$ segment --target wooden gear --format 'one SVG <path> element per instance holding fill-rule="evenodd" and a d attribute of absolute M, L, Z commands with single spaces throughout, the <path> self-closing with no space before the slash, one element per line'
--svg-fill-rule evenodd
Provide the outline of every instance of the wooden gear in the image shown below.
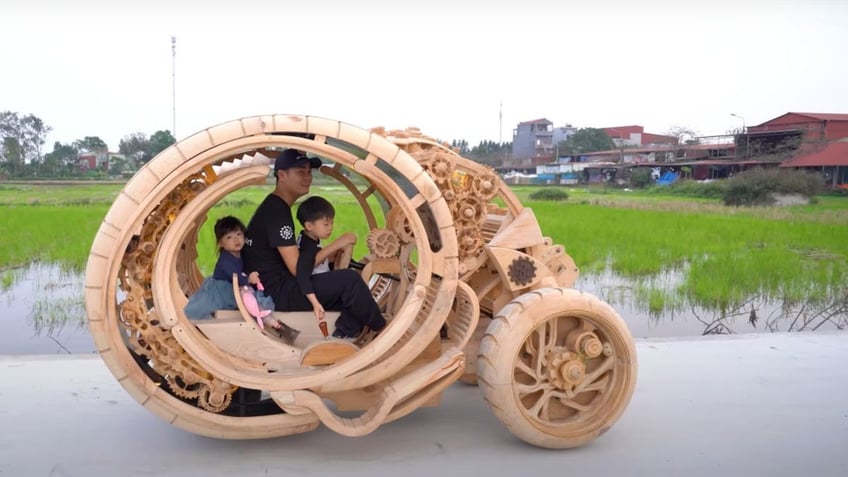
<path fill-rule="evenodd" d="M 541 447 L 574 447 L 594 439 L 615 422 L 626 408 L 636 384 L 636 356 L 632 338 L 617 313 L 597 298 L 571 289 L 579 272 L 563 247 L 544 237 L 531 210 L 524 207 L 492 169 L 460 157 L 455 151 L 412 128 L 401 131 L 366 130 L 338 121 L 309 116 L 271 115 L 245 118 L 210 127 L 171 146 L 145 165 L 126 185 L 105 217 L 92 246 L 86 270 L 85 299 L 89 325 L 97 349 L 112 373 L 135 400 L 166 421 L 193 433 L 226 439 L 261 438 L 307 432 L 322 424 L 343 435 L 362 436 L 423 406 L 437 405 L 443 389 L 458 380 L 478 384 L 497 416 L 517 437 Z M 389 322 L 381 333 L 362 335 L 356 345 L 326 341 L 312 312 L 275 312 L 274 317 L 303 332 L 292 344 L 261 330 L 244 309 L 218 312 L 214 319 L 190 321 L 181 310 L 203 280 L 195 262 L 197 235 L 212 207 L 230 193 L 246 186 L 266 186 L 273 157 L 285 148 L 295 148 L 324 159 L 321 172 L 345 186 L 361 207 L 370 231 L 362 274 Z M 244 417 L 231 410 L 239 403 L 238 388 L 259 390 L 278 410 Z M 377 197 L 383 211 L 373 211 L 367 201 Z M 342 417 L 336 411 L 360 411 L 358 418 Z M 351 261 L 349 249 L 336 265 Z M 328 324 L 338 315 L 328 311 Z"/>

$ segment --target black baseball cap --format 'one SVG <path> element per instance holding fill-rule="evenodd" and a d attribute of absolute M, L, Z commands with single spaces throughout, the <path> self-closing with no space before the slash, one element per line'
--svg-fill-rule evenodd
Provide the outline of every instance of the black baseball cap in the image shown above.
<path fill-rule="evenodd" d="M 292 148 L 290 148 L 283 151 L 276 159 L 274 165 L 274 171 L 275 175 L 279 171 L 301 166 L 308 163 L 312 169 L 320 167 L 322 165 L 322 161 L 316 157 L 308 157 L 302 152 Z"/>

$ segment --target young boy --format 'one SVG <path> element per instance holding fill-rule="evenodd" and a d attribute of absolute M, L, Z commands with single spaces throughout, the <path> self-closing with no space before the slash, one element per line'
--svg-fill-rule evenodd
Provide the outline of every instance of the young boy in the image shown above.
<path fill-rule="evenodd" d="M 326 240 L 332 234 L 335 211 L 331 203 L 322 197 L 311 196 L 298 206 L 296 216 L 303 228 L 298 239 L 299 254 L 296 270 L 296 277 L 301 290 L 312 305 L 316 317 L 320 322 L 324 317 L 324 308 L 315 295 L 312 282 L 312 275 L 328 272 L 332 269 L 329 258 L 325 258 L 321 263 L 316 263 L 316 256 L 322 248 L 320 244 L 321 240 Z M 347 232 L 326 246 L 325 252 L 329 252 L 328 257 L 334 256 L 347 246 L 355 244 L 357 239 L 353 233 Z M 337 322 L 333 336 L 337 338 L 344 338 L 355 337 L 361 329 L 361 324 L 345 324 Z"/>

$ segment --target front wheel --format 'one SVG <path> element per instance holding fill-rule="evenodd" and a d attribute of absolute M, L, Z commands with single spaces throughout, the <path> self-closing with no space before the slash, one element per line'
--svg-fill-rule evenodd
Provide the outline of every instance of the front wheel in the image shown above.
<path fill-rule="evenodd" d="M 531 444 L 548 448 L 568 448 L 582 445 L 593 440 L 609 429 L 621 415 L 628 404 L 635 388 L 637 369 L 634 341 L 624 322 L 609 305 L 592 295 L 565 288 L 546 288 L 522 295 L 501 310 L 490 325 L 481 343 L 477 366 L 478 382 L 486 400 L 499 420 L 516 436 Z"/>

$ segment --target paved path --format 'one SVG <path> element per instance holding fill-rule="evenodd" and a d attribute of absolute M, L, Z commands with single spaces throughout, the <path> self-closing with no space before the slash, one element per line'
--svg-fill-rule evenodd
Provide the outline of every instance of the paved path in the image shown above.
<path fill-rule="evenodd" d="M 483 403 L 477 388 L 457 384 L 449 388 L 440 407 L 420 410 L 363 438 L 345 438 L 323 428 L 300 436 L 254 441 L 224 441 L 195 436 L 165 423 L 132 400 L 96 356 L 0 356 L 0 476 L 263 476 L 267 475 L 426 476 L 648 476 L 848 476 L 848 333 L 751 335 L 680 340 L 638 340 L 639 380 L 634 398 L 621 420 L 605 435 L 583 448 L 561 451 L 533 448 L 512 437 Z"/>

